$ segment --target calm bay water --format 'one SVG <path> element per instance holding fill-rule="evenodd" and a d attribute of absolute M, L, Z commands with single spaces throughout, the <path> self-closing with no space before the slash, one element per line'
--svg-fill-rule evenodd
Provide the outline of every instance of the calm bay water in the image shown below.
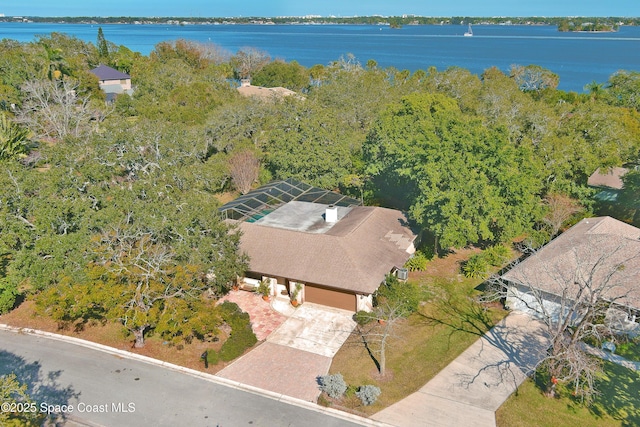
<path fill-rule="evenodd" d="M 398 30 L 387 27 L 355 25 L 188 25 L 102 25 L 106 39 L 118 45 L 122 44 L 147 56 L 158 42 L 180 39 L 214 43 L 233 53 L 244 47 L 253 47 L 266 51 L 273 57 L 289 61 L 294 60 L 307 67 L 317 64 L 327 64 L 350 52 L 363 64 L 370 59 L 375 59 L 380 67 L 394 67 L 413 71 L 434 66 L 440 70 L 456 65 L 478 74 L 494 65 L 506 72 L 512 64 L 524 65 L 535 64 L 549 69 L 560 76 L 559 89 L 582 92 L 585 85 L 593 81 L 604 83 L 615 72 L 622 69 L 640 71 L 640 27 L 621 27 L 617 33 L 561 33 L 553 26 L 514 26 L 478 25 L 474 27 L 474 37 L 463 37 L 467 26 L 406 26 Z M 26 42 L 33 41 L 36 35 L 61 32 L 95 43 L 99 25 L 78 24 L 0 23 L 0 37 Z"/>

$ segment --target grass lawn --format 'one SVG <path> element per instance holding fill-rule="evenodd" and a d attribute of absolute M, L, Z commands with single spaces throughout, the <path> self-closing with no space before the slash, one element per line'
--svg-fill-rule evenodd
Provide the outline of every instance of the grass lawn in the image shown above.
<path fill-rule="evenodd" d="M 618 344 L 615 353 L 629 360 L 634 361 L 640 361 L 640 337 L 637 337 L 633 340 L 622 344 Z"/>
<path fill-rule="evenodd" d="M 381 387 L 382 393 L 376 403 L 366 407 L 361 405 L 358 399 L 347 398 L 340 402 L 323 402 L 337 408 L 349 410 L 366 416 L 370 415 L 416 391 L 459 355 L 492 326 L 507 314 L 500 308 L 486 308 L 475 303 L 471 297 L 478 293 L 473 289 L 480 283 L 480 279 L 468 279 L 459 274 L 459 262 L 471 255 L 473 251 L 461 251 L 444 258 L 431 261 L 425 273 L 412 275 L 409 280 L 414 280 L 431 293 L 431 299 L 421 307 L 420 312 L 400 322 L 388 347 L 387 354 L 387 374 L 385 378 L 379 377 L 376 364 L 357 334 L 353 334 L 334 358 L 329 373 L 341 373 L 348 385 L 357 386 L 371 384 Z"/>
<path fill-rule="evenodd" d="M 532 380 L 525 381 L 517 391 L 500 408 L 496 413 L 497 427 L 527 427 L 531 426 L 544 427 L 554 427 L 558 426 L 569 427 L 605 427 L 612 426 L 631 427 L 640 425 L 640 373 L 611 363 L 604 363 L 605 374 L 598 382 L 596 386 L 600 393 L 594 400 L 593 405 L 585 406 L 574 400 L 569 393 L 557 398 L 546 398 Z"/>

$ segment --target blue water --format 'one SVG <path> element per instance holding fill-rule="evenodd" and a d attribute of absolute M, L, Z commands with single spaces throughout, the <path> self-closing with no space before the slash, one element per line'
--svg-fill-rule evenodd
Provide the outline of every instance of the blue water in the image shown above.
<path fill-rule="evenodd" d="M 561 33 L 551 26 L 514 26 L 480 25 L 474 26 L 474 37 L 462 37 L 467 26 L 406 26 L 396 31 L 386 26 L 344 25 L 190 25 L 183 26 L 164 25 L 101 25 L 107 40 L 147 55 L 158 42 L 180 39 L 214 43 L 233 53 L 244 47 L 254 47 L 268 52 L 272 58 L 278 58 L 288 61 L 295 60 L 307 67 L 317 64 L 326 65 L 351 52 L 363 65 L 370 59 L 375 59 L 380 67 L 392 67 L 414 71 L 434 66 L 441 71 L 451 66 L 459 66 L 479 74 L 493 65 L 506 72 L 512 64 L 524 65 L 535 64 L 549 69 L 560 76 L 559 89 L 582 92 L 585 85 L 593 81 L 603 83 L 615 72 L 622 69 L 640 71 L 640 27 L 621 27 L 617 33 Z M 95 43 L 99 25 L 76 24 L 0 23 L 0 38 L 9 38 L 25 42 L 33 41 L 36 35 L 61 32 Z"/>

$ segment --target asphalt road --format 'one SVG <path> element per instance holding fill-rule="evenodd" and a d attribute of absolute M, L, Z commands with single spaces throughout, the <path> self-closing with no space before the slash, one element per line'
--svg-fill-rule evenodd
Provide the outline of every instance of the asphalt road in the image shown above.
<path fill-rule="evenodd" d="M 354 426 L 358 424 L 323 413 L 209 381 L 169 369 L 68 343 L 41 337 L 0 330 L 0 374 L 15 373 L 22 382 L 29 384 L 31 397 L 36 401 L 37 410 L 63 414 L 73 421 L 86 421 L 88 425 L 113 426 L 212 426 L 216 427 L 255 426 Z"/>

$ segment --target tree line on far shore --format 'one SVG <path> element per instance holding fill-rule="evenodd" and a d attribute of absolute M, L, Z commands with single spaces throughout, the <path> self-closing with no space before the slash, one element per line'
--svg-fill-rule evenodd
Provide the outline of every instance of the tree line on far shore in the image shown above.
<path fill-rule="evenodd" d="M 640 25 L 640 17 L 482 17 L 464 16 L 442 17 L 428 17 L 408 14 L 400 16 L 357 16 L 351 17 L 317 16 L 295 17 L 150 17 L 133 17 L 129 16 L 111 17 L 40 17 L 36 16 L 22 17 L 0 17 L 0 22 L 13 22 L 27 19 L 32 22 L 49 23 L 106 24 L 172 24 L 176 25 L 195 24 L 334 24 L 357 25 L 388 25 L 394 28 L 399 28 L 409 25 L 466 25 L 470 23 L 476 25 L 551 25 L 556 26 L 562 31 L 568 31 L 572 28 L 585 28 L 592 31 L 599 28 L 617 29 L 620 25 L 633 26 Z"/>

